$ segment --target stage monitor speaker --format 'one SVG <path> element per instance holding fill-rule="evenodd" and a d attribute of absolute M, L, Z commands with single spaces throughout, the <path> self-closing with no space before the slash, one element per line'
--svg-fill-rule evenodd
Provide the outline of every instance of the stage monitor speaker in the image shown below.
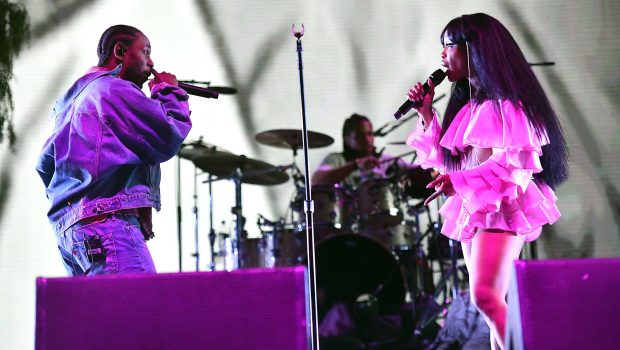
<path fill-rule="evenodd" d="M 614 258 L 600 259 L 546 260 L 531 261 L 517 260 L 514 264 L 514 274 L 508 291 L 508 310 L 505 349 L 522 350 L 585 349 L 620 349 L 620 334 L 618 328 L 620 324 L 620 259 Z"/>
<path fill-rule="evenodd" d="M 304 266 L 273 269 L 252 269 L 229 272 L 180 273 L 172 274 L 142 274 L 78 278 L 37 278 L 37 285 L 35 346 L 36 350 L 105 349 L 215 349 L 220 350 L 271 349 L 308 349 L 309 339 L 306 296 L 306 280 Z"/>

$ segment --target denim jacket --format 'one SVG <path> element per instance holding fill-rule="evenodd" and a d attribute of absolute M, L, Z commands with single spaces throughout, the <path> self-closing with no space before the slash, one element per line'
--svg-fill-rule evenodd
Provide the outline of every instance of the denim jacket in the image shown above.
<path fill-rule="evenodd" d="M 162 83 L 153 87 L 150 99 L 134 83 L 115 77 L 120 71 L 120 66 L 110 72 L 95 67 L 75 82 L 71 88 L 56 102 L 52 112 L 54 125 L 52 134 L 45 143 L 40 154 L 36 168 L 46 187 L 46 194 L 51 203 L 48 217 L 57 236 L 82 219 L 124 209 L 151 207 L 160 210 L 160 164 L 176 155 L 191 126 L 187 94 L 180 88 Z"/>

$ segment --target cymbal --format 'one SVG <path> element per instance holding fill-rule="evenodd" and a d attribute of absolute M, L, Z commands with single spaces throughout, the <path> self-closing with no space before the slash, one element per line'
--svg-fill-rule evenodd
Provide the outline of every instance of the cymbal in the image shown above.
<path fill-rule="evenodd" d="M 261 185 L 276 185 L 288 181 L 289 175 L 280 167 L 274 166 L 266 162 L 233 154 L 229 152 L 216 150 L 194 157 L 192 160 L 197 167 L 210 174 L 220 177 L 231 177 L 235 172 L 237 168 L 240 168 L 242 173 L 241 180 L 242 183 Z"/>
<path fill-rule="evenodd" d="M 398 141 L 394 142 L 390 142 L 387 144 L 392 145 L 406 145 L 406 141 Z"/>
<path fill-rule="evenodd" d="M 200 139 L 201 140 L 191 141 L 183 143 L 178 153 L 178 155 L 182 158 L 190 160 L 190 161 L 199 156 L 205 156 L 213 153 L 222 151 L 225 152 L 230 152 L 217 146 L 204 142 Z"/>
<path fill-rule="evenodd" d="M 302 148 L 303 139 L 302 141 L 302 130 L 296 129 L 275 129 L 262 132 L 255 135 L 255 140 L 262 144 L 279 148 L 294 149 Z M 308 131 L 308 148 L 319 148 L 331 145 L 334 141 L 334 139 L 327 135 L 318 132 Z"/>

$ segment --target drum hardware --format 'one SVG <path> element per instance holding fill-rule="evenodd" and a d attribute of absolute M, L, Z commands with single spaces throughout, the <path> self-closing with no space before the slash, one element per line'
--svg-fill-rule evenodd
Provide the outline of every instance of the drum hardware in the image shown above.
<path fill-rule="evenodd" d="M 180 191 L 180 158 L 191 160 L 192 162 L 195 157 L 212 154 L 217 151 L 217 147 L 206 143 L 202 141 L 202 136 L 196 141 L 190 142 L 182 145 L 178 153 L 177 172 L 177 223 L 179 246 L 179 271 L 182 272 L 181 229 L 181 224 Z M 194 162 L 193 181 L 193 205 L 192 212 L 194 215 L 194 230 L 195 252 L 190 255 L 195 257 L 196 271 L 199 271 L 200 262 L 199 243 L 199 227 L 198 204 L 197 188 L 198 168 Z M 208 236 L 211 248 L 211 261 L 209 265 L 209 269 L 215 269 L 215 264 L 214 247 L 215 233 L 213 232 L 212 217 L 213 208 L 212 207 L 212 199 L 211 182 L 209 182 L 210 220 L 210 232 Z"/>
<path fill-rule="evenodd" d="M 314 202 L 314 217 L 315 239 L 317 243 L 330 236 L 345 233 L 351 233 L 355 228 L 357 219 L 354 215 L 355 211 L 352 195 L 350 188 L 337 184 L 335 185 L 320 185 L 312 187 L 312 194 Z"/>
<path fill-rule="evenodd" d="M 197 203 L 198 199 L 197 192 L 197 188 L 198 168 L 194 165 L 193 178 L 193 205 L 192 212 L 194 215 L 194 230 L 195 248 L 195 252 L 191 254 L 195 259 L 195 269 L 198 273 L 200 266 L 199 240 L 199 226 L 198 205 Z M 213 246 L 210 247 L 213 248 Z"/>
<path fill-rule="evenodd" d="M 197 186 L 198 168 L 209 175 L 208 179 L 202 182 L 209 184 L 209 209 L 210 227 L 208 237 L 211 249 L 211 261 L 208 266 L 208 270 L 214 270 L 216 253 L 215 244 L 216 236 L 213 225 L 213 200 L 212 183 L 221 180 L 232 180 L 235 184 L 235 205 L 231 210 L 236 219 L 235 234 L 231 241 L 233 246 L 231 253 L 239 258 L 236 267 L 242 267 L 241 255 L 244 253 L 238 250 L 245 237 L 243 227 L 245 220 L 242 215 L 241 196 L 241 183 L 245 183 L 261 185 L 276 185 L 286 182 L 289 178 L 285 171 L 291 166 L 283 166 L 277 167 L 265 162 L 247 157 L 243 155 L 236 155 L 222 148 L 203 142 L 202 137 L 195 141 L 186 143 L 182 145 L 178 154 L 178 158 L 189 159 L 194 165 L 194 202 L 193 213 L 195 218 L 194 225 L 196 250 L 192 255 L 196 260 L 196 271 L 199 270 L 199 254 L 198 223 Z M 181 211 L 180 204 L 177 204 L 178 218 L 179 248 L 179 268 L 182 272 L 181 231 Z M 180 203 L 180 180 L 177 183 L 177 203 Z M 180 164 L 177 163 L 177 179 L 180 179 Z"/>
<path fill-rule="evenodd" d="M 305 177 L 297 165 L 296 158 L 298 150 L 304 146 L 303 140 L 304 134 L 304 130 L 296 129 L 274 129 L 261 132 L 255 135 L 255 140 L 261 144 L 277 148 L 290 149 L 292 152 L 292 161 L 290 169 L 290 176 L 294 179 L 295 193 L 295 198 L 290 202 L 291 214 L 291 222 L 301 221 L 304 205 Z M 335 140 L 328 135 L 313 131 L 305 131 L 307 148 L 320 148 L 330 146 Z M 299 217 L 295 219 L 295 213 L 299 213 Z"/>
<path fill-rule="evenodd" d="M 423 304 L 422 307 L 413 307 L 412 314 L 414 320 L 417 320 L 414 330 L 414 334 L 418 335 L 422 333 L 427 326 L 434 322 L 437 318 L 441 317 L 446 307 L 457 294 L 459 283 L 459 273 L 463 275 L 466 281 L 467 272 L 465 268 L 457 265 L 458 254 L 457 247 L 458 242 L 447 238 L 450 246 L 449 253 L 449 257 L 444 257 L 440 255 L 436 257 L 439 263 L 440 275 L 438 282 L 429 287 L 422 278 L 419 284 L 420 288 L 419 291 L 420 295 L 415 301 Z M 409 207 L 407 213 L 414 218 L 415 223 L 415 230 L 413 244 L 414 250 L 419 250 L 415 254 L 419 259 L 425 253 L 421 248 L 421 243 L 424 238 L 428 238 L 429 250 L 428 261 L 435 260 L 432 256 L 432 242 L 441 240 L 445 237 L 440 233 L 441 229 L 441 222 L 439 217 L 437 221 L 433 220 L 429 207 L 425 206 L 421 202 L 417 204 Z M 420 217 L 425 211 L 429 222 L 426 230 L 421 234 L 419 222 Z M 414 270 L 428 265 L 416 263 L 412 266 Z M 449 265 L 447 269 L 444 264 L 446 258 L 448 258 Z M 440 300 L 442 294 L 444 295 L 443 299 L 439 304 L 436 300 Z M 430 281 L 432 284 L 432 272 Z M 438 202 L 438 209 L 440 205 Z"/>
<path fill-rule="evenodd" d="M 228 225 L 227 226 L 226 221 L 222 220 L 220 224 L 219 230 L 217 234 L 218 244 L 218 248 L 214 255 L 221 260 L 223 270 L 228 271 L 232 271 L 235 267 L 235 257 L 237 252 L 234 252 L 232 242 L 230 237 Z"/>
<path fill-rule="evenodd" d="M 285 183 L 289 178 L 288 174 L 283 170 L 287 169 L 282 167 L 277 167 L 266 162 L 246 157 L 245 155 L 238 155 L 225 151 L 216 150 L 215 151 L 193 157 L 192 160 L 197 167 L 208 173 L 221 178 L 228 178 L 233 179 L 238 176 L 240 183 L 254 184 L 259 185 L 275 185 Z"/>
<path fill-rule="evenodd" d="M 214 210 L 214 205 L 212 187 L 212 182 L 213 178 L 211 174 L 209 174 L 208 179 L 209 208 L 209 217 L 210 227 L 208 236 L 211 253 L 211 261 L 208 266 L 209 271 L 215 271 L 216 267 L 215 257 L 216 255 L 215 246 L 216 234 L 214 230 L 214 224 L 213 226 L 214 220 L 213 216 Z"/>
<path fill-rule="evenodd" d="M 397 156 L 392 157 L 384 159 L 379 162 L 379 164 L 383 164 L 384 163 L 397 161 L 403 157 L 407 156 L 408 155 L 416 154 L 416 150 L 411 150 L 406 152 L 405 152 Z"/>
<path fill-rule="evenodd" d="M 265 162 L 245 157 L 244 155 L 238 156 L 228 152 L 213 152 L 209 154 L 193 158 L 194 163 L 199 167 L 210 174 L 214 174 L 218 176 L 217 180 L 226 179 L 230 179 L 234 182 L 235 188 L 235 206 L 230 210 L 235 217 L 235 234 L 232 240 L 233 252 L 238 252 L 237 259 L 237 267 L 244 267 L 244 256 L 248 255 L 253 250 L 261 248 L 259 244 L 253 245 L 249 243 L 261 243 L 250 240 L 246 242 L 247 234 L 244 229 L 245 221 L 242 212 L 242 197 L 241 184 L 244 183 L 264 185 L 276 185 L 287 181 L 289 177 L 284 171 L 287 167 L 277 167 Z"/>
<path fill-rule="evenodd" d="M 400 208 L 400 198 L 398 188 L 390 179 L 369 179 L 360 183 L 356 188 L 354 197 L 359 214 L 360 228 L 363 230 L 370 230 L 397 225 L 403 220 L 403 214 Z"/>
<path fill-rule="evenodd" d="M 407 202 L 407 208 L 406 212 L 410 219 L 405 221 L 410 231 L 410 239 L 408 244 L 393 247 L 394 254 L 398 257 L 399 262 L 405 273 L 408 291 L 410 296 L 403 322 L 409 324 L 414 331 L 410 334 L 417 338 L 421 337 L 425 331 L 437 318 L 441 312 L 441 308 L 436 301 L 437 297 L 430 260 L 423 249 L 423 242 L 439 232 L 432 229 L 437 222 L 433 221 L 430 210 L 421 202 L 415 205 L 411 205 Z M 420 225 L 421 217 L 425 212 L 429 221 L 429 228 L 423 232 Z"/>
<path fill-rule="evenodd" d="M 245 219 L 242 213 L 242 196 L 241 185 L 243 176 L 242 165 L 237 165 L 232 178 L 235 185 L 235 206 L 230 210 L 235 217 L 235 237 L 232 239 L 233 249 L 239 251 L 237 262 L 239 267 L 243 266 L 243 262 L 242 255 L 245 254 L 245 244 L 244 229 Z"/>
<path fill-rule="evenodd" d="M 261 232 L 261 237 L 264 243 L 265 250 L 263 254 L 266 262 L 265 267 L 270 267 L 293 266 L 301 264 L 305 246 L 305 238 L 304 231 L 305 227 L 292 224 L 288 224 L 282 219 L 275 221 L 270 221 L 260 214 L 258 214 L 257 225 Z"/>

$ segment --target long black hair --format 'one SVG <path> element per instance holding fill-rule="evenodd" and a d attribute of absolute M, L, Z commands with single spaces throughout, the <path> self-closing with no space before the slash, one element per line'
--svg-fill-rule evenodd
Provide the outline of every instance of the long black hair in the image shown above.
<path fill-rule="evenodd" d="M 98 59 L 98 66 L 105 66 L 114 48 L 114 46 L 117 42 L 121 42 L 128 46 L 130 46 L 137 37 L 136 34 L 142 32 L 134 27 L 126 25 L 115 25 L 108 28 L 102 35 L 98 44 L 97 51 Z"/>
<path fill-rule="evenodd" d="M 534 128 L 539 138 L 543 137 L 546 131 L 550 143 L 542 147 L 543 154 L 540 159 L 544 172 L 534 175 L 537 182 L 543 181 L 554 189 L 568 177 L 568 149 L 559 120 L 550 103 L 543 89 L 515 40 L 505 27 L 496 19 L 484 13 L 459 16 L 450 21 L 441 33 L 441 43 L 446 35 L 452 43 L 458 44 L 459 50 L 466 54 L 468 48 L 471 68 L 479 84 L 471 97 L 467 78 L 456 82 L 452 85 L 452 92 L 442 124 L 442 136 L 461 108 L 471 99 L 473 103 L 479 103 L 491 99 L 498 108 L 498 99 L 506 99 L 521 108 Z M 450 150 L 444 149 L 444 163 L 448 169 L 455 170 L 459 169 L 463 154 L 451 155 Z"/>

